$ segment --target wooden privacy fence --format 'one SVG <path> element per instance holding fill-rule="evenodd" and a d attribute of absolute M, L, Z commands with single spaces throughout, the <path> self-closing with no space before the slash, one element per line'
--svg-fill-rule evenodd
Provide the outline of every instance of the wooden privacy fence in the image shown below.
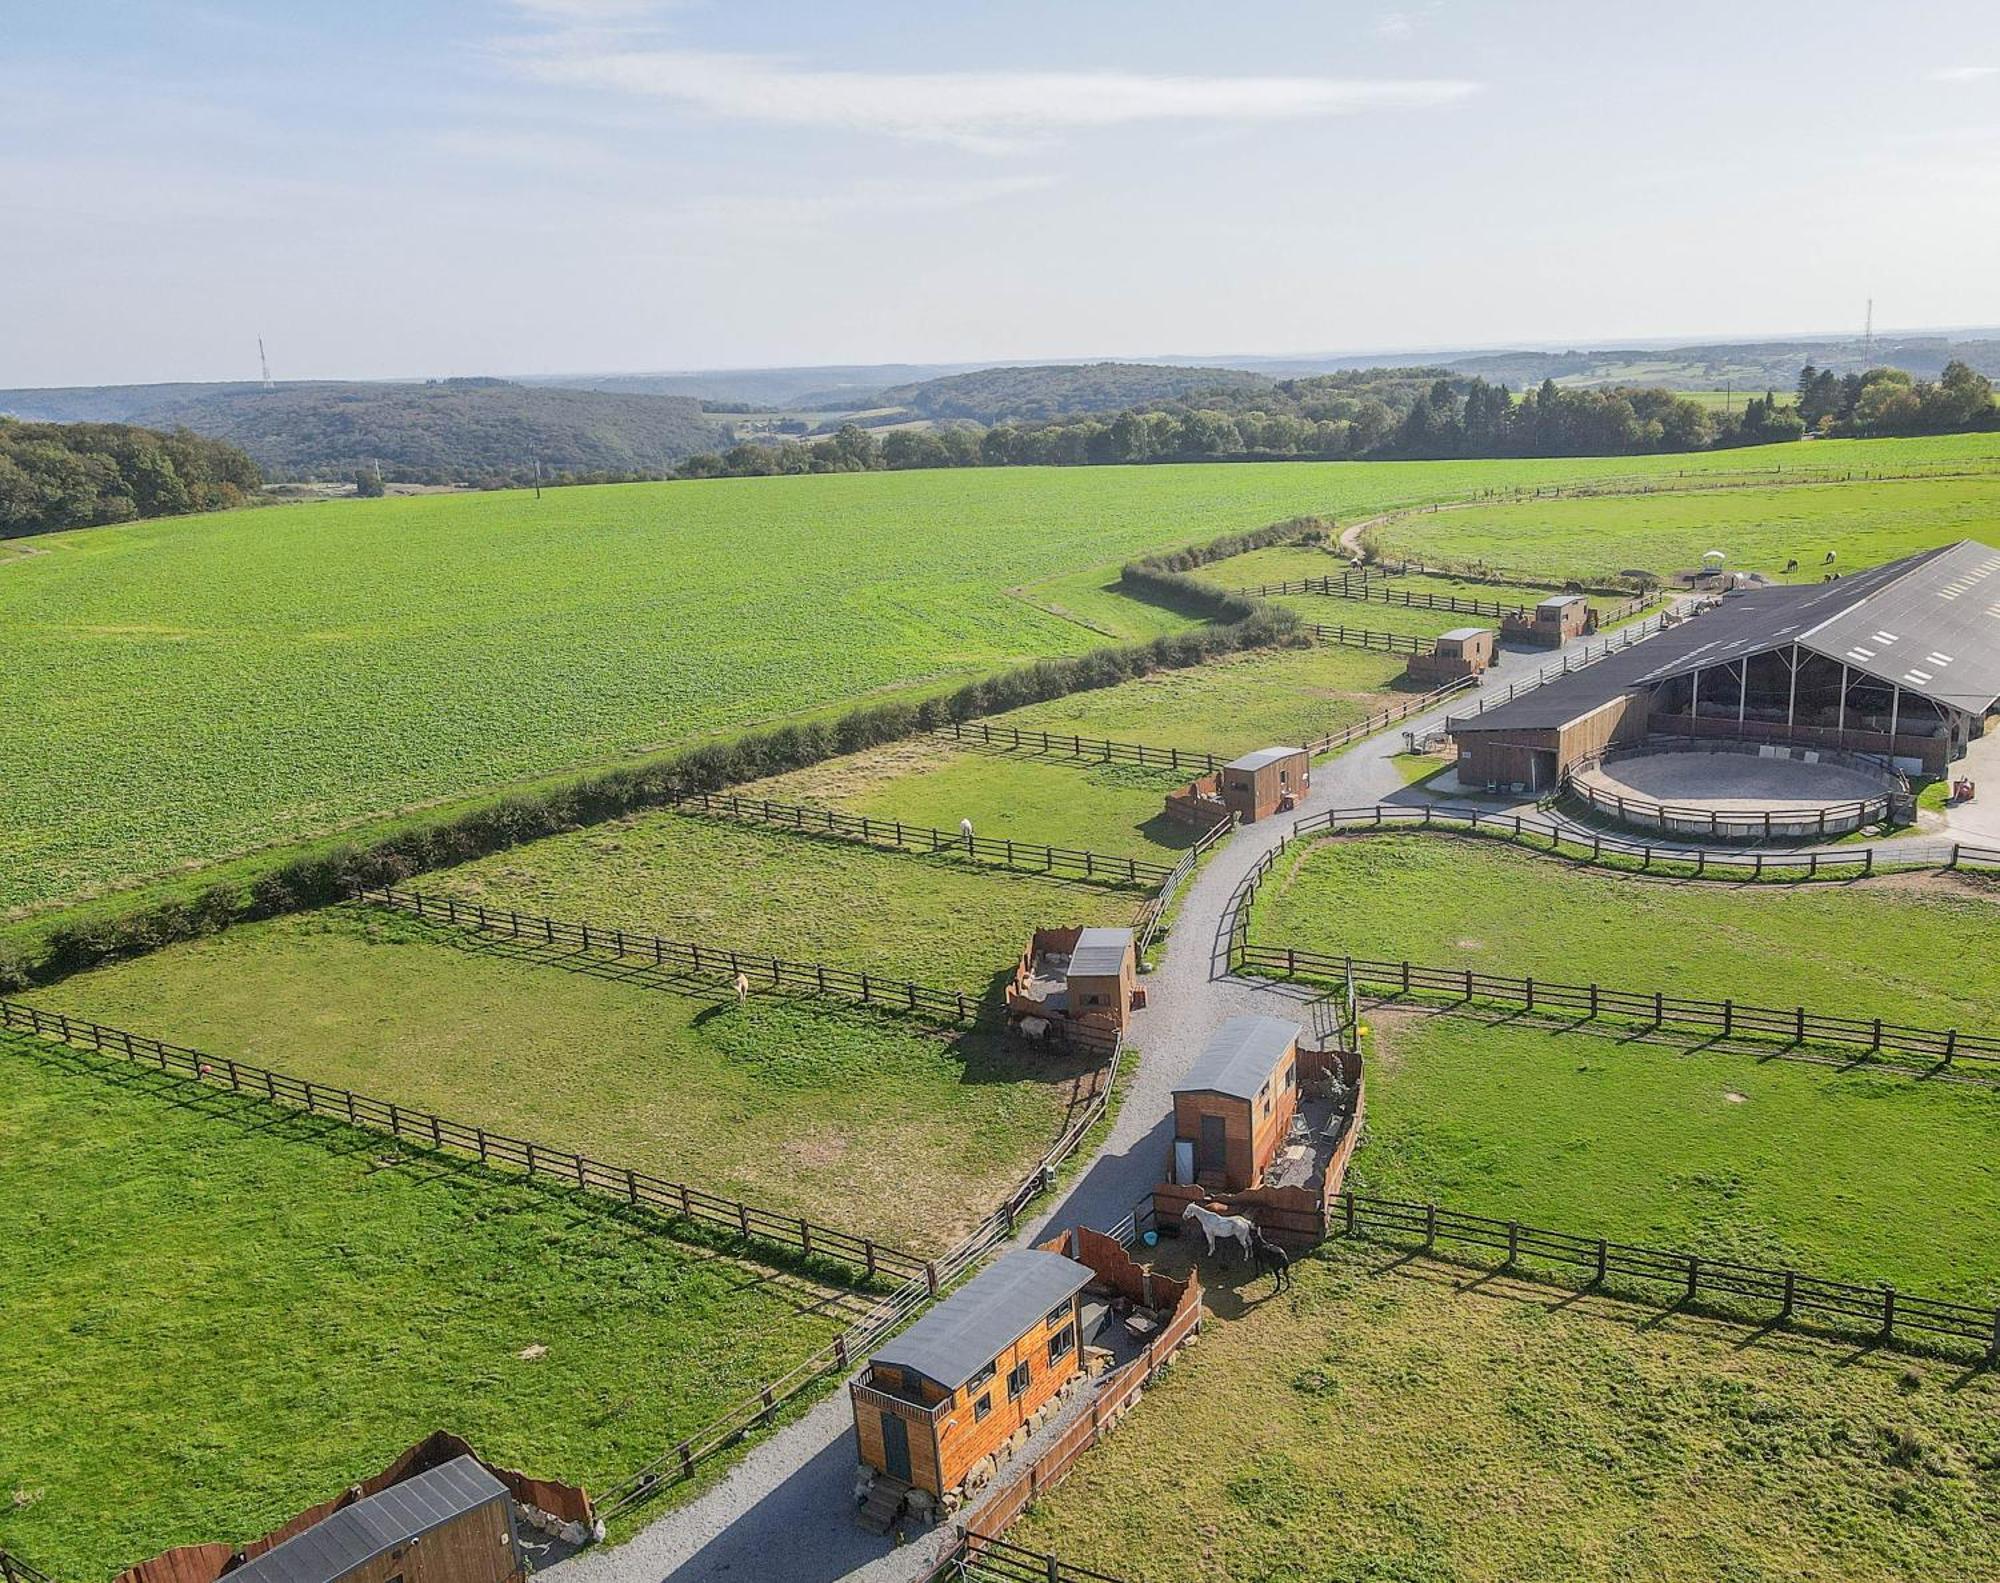
<path fill-rule="evenodd" d="M 1789 1044 L 1825 1046 L 1873 1055 L 1889 1050 L 1933 1058 L 1947 1065 L 1956 1060 L 2000 1062 L 2000 1037 L 1813 1012 L 1804 1007 L 1776 1008 L 1672 995 L 1481 973 L 1473 970 L 1357 958 L 1243 941 L 1236 944 L 1235 957 L 1242 967 L 1292 977 L 1343 983 L 1403 997 L 1494 1005 L 1531 1012 L 1576 1012 L 1649 1027 L 1682 1027 L 1724 1038 L 1777 1039 Z"/>
<path fill-rule="evenodd" d="M 1210 752 L 1112 741 L 990 724 L 982 721 L 965 721 L 935 728 L 933 734 L 957 741 L 1010 750 L 1042 753 L 1110 763 L 1127 763 L 1166 769 L 1176 773 L 1208 773 L 1220 769 L 1225 762 Z"/>
<path fill-rule="evenodd" d="M 514 1169 L 590 1193 L 648 1207 L 816 1257 L 841 1260 L 873 1276 L 924 1278 L 932 1266 L 913 1254 L 798 1217 L 716 1196 L 700 1189 L 382 1099 L 168 1043 L 142 1035 L 7 1000 L 0 1000 L 0 1027 L 128 1060 L 172 1076 L 293 1107 L 434 1149 L 473 1157 L 486 1166 Z"/>
<path fill-rule="evenodd" d="M 358 889 L 355 900 L 403 911 L 430 923 L 485 932 L 549 946 L 568 946 L 731 983 L 741 975 L 754 987 L 843 1000 L 886 1010 L 924 1014 L 966 1026 L 999 1021 L 1000 1007 L 978 996 L 822 964 L 797 962 L 693 942 L 674 942 L 640 932 L 566 921 L 390 887 Z"/>
<path fill-rule="evenodd" d="M 1310 756 L 1316 757 L 1373 734 L 1396 722 L 1427 711 L 1446 698 L 1479 684 L 1476 677 L 1462 677 L 1413 699 L 1378 711 L 1342 730 L 1307 742 L 1304 746 Z"/>
<path fill-rule="evenodd" d="M 610 1517 L 639 1504 L 658 1491 L 692 1475 L 697 1464 L 769 1420 L 778 1407 L 832 1371 L 845 1371 L 861 1363 L 878 1344 L 929 1303 L 989 1250 L 1012 1237 L 1025 1210 L 1054 1183 L 1055 1173 L 1108 1111 L 1123 1058 L 1122 1035 L 1114 1045 L 1098 1091 L 1017 1187 L 954 1248 L 933 1261 L 829 1345 L 741 1402 L 607 1491 L 598 1504 L 599 1514 Z"/>
<path fill-rule="evenodd" d="M 987 1534 L 965 1530 L 922 1583 L 955 1583 L 955 1579 L 997 1583 L 1125 1583 L 1112 1575 L 1073 1565 L 1052 1554 L 1028 1550 Z"/>
<path fill-rule="evenodd" d="M 1519 814 L 1424 803 L 1375 805 L 1327 811 L 1297 820 L 1291 834 L 1353 835 L 1393 828 L 1423 829 L 1504 839 L 1550 856 L 1690 878 L 1736 883 L 1765 879 L 1866 878 L 1879 870 L 2000 868 L 2000 850 L 1961 842 L 1896 843 L 1795 851 L 1735 851 L 1648 844 Z"/>
<path fill-rule="evenodd" d="M 1202 856 L 1232 830 L 1234 820 L 1226 818 L 1219 821 L 1186 850 L 1162 883 L 1154 896 L 1142 908 L 1138 922 L 1137 954 L 1142 958 L 1163 924 L 1165 914 L 1180 886 L 1193 871 Z"/>
<path fill-rule="evenodd" d="M 1428 655 L 1436 651 L 1436 640 L 1379 631 L 1308 622 L 1303 629 L 1318 641 L 1360 649 Z"/>
<path fill-rule="evenodd" d="M 1502 1270 L 1531 1264 L 1584 1270 L 1593 1286 L 1616 1279 L 1668 1286 L 1687 1306 L 1705 1304 L 1730 1313 L 1776 1308 L 1768 1317 L 1780 1325 L 1806 1324 L 1904 1346 L 1921 1337 L 1976 1343 L 1989 1363 L 2000 1361 L 2000 1309 L 1903 1293 L 1892 1287 L 1842 1282 L 1796 1270 L 1612 1242 L 1427 1204 L 1341 1193 L 1330 1230 L 1371 1239 L 1417 1240 L 1428 1253 L 1442 1244 L 1500 1252 Z"/>
<path fill-rule="evenodd" d="M 1158 885 L 1172 872 L 1165 864 L 998 837 L 983 837 L 864 816 L 715 792 L 676 795 L 671 804 L 679 811 L 712 815 L 784 830 L 821 835 L 927 854 L 958 854 L 1028 872 L 1062 874 L 1113 884 Z"/>

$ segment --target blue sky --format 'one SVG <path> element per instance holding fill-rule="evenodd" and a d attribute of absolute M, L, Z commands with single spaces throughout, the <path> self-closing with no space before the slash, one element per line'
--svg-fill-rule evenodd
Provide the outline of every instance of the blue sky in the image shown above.
<path fill-rule="evenodd" d="M 0 385 L 252 377 L 261 332 L 279 377 L 353 377 L 1082 356 L 1265 353 L 1798 332 L 1856 325 L 1871 295 L 1879 328 L 2000 323 L 2000 4 L 1968 0 L 1888 8 L 1845 0 L 1345 3 L 700 3 L 696 0 L 465 0 L 459 3 L 17 3 L 0 36 Z"/>

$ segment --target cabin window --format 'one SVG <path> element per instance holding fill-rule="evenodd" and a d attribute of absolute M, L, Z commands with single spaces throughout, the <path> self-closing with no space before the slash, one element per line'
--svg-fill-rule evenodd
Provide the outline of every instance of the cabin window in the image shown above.
<path fill-rule="evenodd" d="M 1029 1361 L 1024 1359 L 1011 1370 L 1008 1379 L 1008 1393 L 1010 1402 L 1017 1399 L 1026 1392 L 1031 1378 L 1031 1366 Z"/>
<path fill-rule="evenodd" d="M 1289 1090 L 1295 1086 L 1295 1067 L 1288 1066 L 1283 1074 L 1284 1080 L 1283 1085 L 1285 1089 Z"/>
<path fill-rule="evenodd" d="M 1067 1326 L 1058 1333 L 1050 1336 L 1048 1344 L 1049 1363 L 1053 1367 L 1073 1349 L 1075 1338 L 1074 1328 Z"/>
<path fill-rule="evenodd" d="M 1045 1320 L 1045 1325 L 1052 1328 L 1064 1324 L 1072 1312 L 1072 1299 L 1066 1299 L 1049 1312 Z"/>
<path fill-rule="evenodd" d="M 977 1372 L 968 1383 L 968 1393 L 979 1389 L 995 1377 L 997 1369 L 997 1358 Z"/>
<path fill-rule="evenodd" d="M 992 1403 L 991 1393 L 989 1392 L 977 1398 L 974 1404 L 974 1417 L 975 1423 L 981 1421 L 990 1414 Z"/>

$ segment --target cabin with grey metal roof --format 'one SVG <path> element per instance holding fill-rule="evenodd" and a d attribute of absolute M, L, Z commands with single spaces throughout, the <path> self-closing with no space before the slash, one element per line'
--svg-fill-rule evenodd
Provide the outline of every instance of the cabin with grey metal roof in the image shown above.
<path fill-rule="evenodd" d="M 1310 758 L 1303 747 L 1269 746 L 1243 755 L 1224 765 L 1217 777 L 1216 793 L 1231 814 L 1244 823 L 1250 823 L 1294 806 L 1307 794 L 1310 778 Z"/>
<path fill-rule="evenodd" d="M 524 1563 L 512 1505 L 506 1487 L 473 1456 L 461 1456 L 340 1509 L 227 1574 L 238 1583 L 398 1583 L 510 1583 L 524 1576 Z"/>
<path fill-rule="evenodd" d="M 1246 1015 L 1231 1018 L 1218 1029 L 1173 1092 L 1175 1114 L 1174 1181 L 1182 1185 L 1194 1183 L 1220 1191 L 1242 1191 L 1256 1186 L 1285 1139 L 1298 1102 L 1297 1049 L 1302 1030 L 1297 1024 L 1270 1016 Z"/>
<path fill-rule="evenodd" d="M 1552 790 L 1572 768 L 1609 748 L 1658 738 L 1731 739 L 1871 755 L 1913 774 L 1940 775 L 1981 735 L 2000 702 L 2000 550 L 1969 539 L 1818 584 L 1764 586 L 1726 595 L 1708 612 L 1502 703 L 1447 720 L 1447 731 L 1458 746 L 1461 785 L 1523 791 Z"/>

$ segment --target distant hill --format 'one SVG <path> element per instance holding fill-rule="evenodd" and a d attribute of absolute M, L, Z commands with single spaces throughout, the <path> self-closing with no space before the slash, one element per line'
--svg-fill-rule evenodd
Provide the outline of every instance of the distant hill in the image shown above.
<path fill-rule="evenodd" d="M 909 416 L 934 420 L 970 420 L 986 424 L 1013 421 L 1028 422 L 1192 398 L 1206 392 L 1237 393 L 1268 390 L 1273 382 L 1263 376 L 1230 369 L 1108 362 L 1084 364 L 995 367 L 882 389 L 865 403 L 868 409 L 895 409 Z"/>
<path fill-rule="evenodd" d="M 757 408 L 795 410 L 854 410 L 865 403 L 860 399 L 884 388 L 969 371 L 983 364 L 933 364 L 834 365 L 811 367 L 654 373 L 523 377 L 521 384 L 622 394 L 676 395 L 702 400 L 747 404 Z"/>
<path fill-rule="evenodd" d="M 726 426 L 707 419 L 693 398 L 602 393 L 520 385 L 498 380 L 470 379 L 424 383 L 286 383 L 267 390 L 255 384 L 110 387 L 45 391 L 0 391 L 0 411 L 38 420 L 112 416 L 161 428 L 182 428 L 235 443 L 274 479 L 334 478 L 377 465 L 393 481 L 478 484 L 527 481 L 539 462 L 546 475 L 661 475 L 689 456 L 725 443 L 733 436 Z"/>
<path fill-rule="evenodd" d="M 1870 345 L 1858 337 L 1553 352 L 1509 351 L 1459 355 L 1438 359 L 1453 372 L 1519 388 L 1551 378 L 1571 384 L 1631 384 L 1684 390 L 1721 388 L 1726 382 L 1743 391 L 1765 387 L 1789 391 L 1806 363 L 1844 375 L 1881 367 L 1900 367 L 1919 379 L 1935 380 L 1954 358 L 1989 376 L 2000 375 L 2000 339 L 1877 336 Z"/>

